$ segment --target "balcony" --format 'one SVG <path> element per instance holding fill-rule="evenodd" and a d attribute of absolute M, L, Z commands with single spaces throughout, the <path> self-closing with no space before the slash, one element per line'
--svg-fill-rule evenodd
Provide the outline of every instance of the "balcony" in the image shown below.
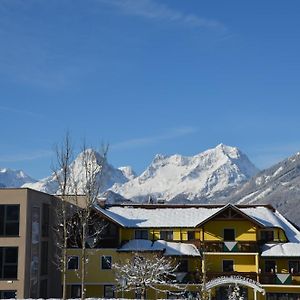
<path fill-rule="evenodd" d="M 280 273 L 263 273 L 259 275 L 259 280 L 261 284 L 266 284 L 285 285 L 300 285 L 300 274 Z"/>
<path fill-rule="evenodd" d="M 212 241 L 214 242 L 202 242 L 200 247 L 202 251 L 207 252 L 223 252 L 242 253 L 258 253 L 259 251 L 259 245 L 255 242 L 218 242 Z"/>

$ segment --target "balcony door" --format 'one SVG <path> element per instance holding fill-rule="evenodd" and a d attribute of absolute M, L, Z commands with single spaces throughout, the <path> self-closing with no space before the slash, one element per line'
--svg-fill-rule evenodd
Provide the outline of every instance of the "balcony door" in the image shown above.
<path fill-rule="evenodd" d="M 230 228 L 226 228 L 225 230 L 224 228 L 224 241 L 235 241 L 235 230 Z"/>

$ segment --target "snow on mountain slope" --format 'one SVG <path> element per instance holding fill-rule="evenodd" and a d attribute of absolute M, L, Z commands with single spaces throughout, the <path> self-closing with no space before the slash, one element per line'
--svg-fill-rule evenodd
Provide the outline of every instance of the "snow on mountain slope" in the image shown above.
<path fill-rule="evenodd" d="M 109 164 L 103 158 L 98 152 L 88 149 L 87 152 L 90 158 L 92 163 L 99 167 L 99 171 L 103 162 L 103 172 L 98 172 L 97 176 L 97 180 L 100 181 L 100 192 L 103 192 L 110 188 L 113 184 L 118 183 L 124 183 L 128 181 L 128 180 L 121 170 L 115 168 Z M 77 182 L 77 190 L 79 194 L 83 192 L 83 187 L 85 183 L 83 160 L 83 151 L 77 157 L 70 165 L 70 173 L 72 174 L 72 178 Z M 23 187 L 27 187 L 41 191 L 51 194 L 55 194 L 59 192 L 59 187 L 55 178 L 54 173 L 52 175 L 39 181 L 35 183 L 27 184 L 23 185 Z"/>
<path fill-rule="evenodd" d="M 233 203 L 246 204 L 270 204 L 274 207 L 279 209 L 281 213 L 282 213 L 294 222 L 300 225 L 300 218 L 299 214 L 300 208 L 300 151 L 298 153 L 267 169 L 260 172 L 255 176 L 236 190 L 229 194 L 227 200 Z"/>
<path fill-rule="evenodd" d="M 14 170 L 7 168 L 0 168 L 0 186 L 3 187 L 19 187 L 25 183 L 32 183 L 36 182 L 36 180 L 32 178 L 25 173 L 21 170 Z"/>
<path fill-rule="evenodd" d="M 139 176 L 124 184 L 116 184 L 110 189 L 126 198 L 140 201 L 145 200 L 148 196 L 161 197 L 167 200 L 171 200 L 180 197 L 190 200 L 205 199 L 213 198 L 217 194 L 235 186 L 247 180 L 257 173 L 257 169 L 243 153 L 236 148 L 220 144 L 215 149 L 210 149 L 195 156 L 187 157 L 176 154 L 171 156 L 156 155 L 149 167 Z"/>
<path fill-rule="evenodd" d="M 124 167 L 120 167 L 118 168 L 128 180 L 131 180 L 135 178 L 136 177 L 136 173 L 134 171 L 131 166 L 122 166 Z"/>

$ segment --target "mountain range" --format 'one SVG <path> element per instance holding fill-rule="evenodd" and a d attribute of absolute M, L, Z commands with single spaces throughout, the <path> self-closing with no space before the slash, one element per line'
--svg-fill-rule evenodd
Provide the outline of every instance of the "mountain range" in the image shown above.
<path fill-rule="evenodd" d="M 32 183 L 36 182 L 36 180 L 32 178 L 23 171 L 21 170 L 14 170 L 7 168 L 0 168 L 0 187 L 4 188 L 5 187 L 19 187 L 26 183 Z"/>
<path fill-rule="evenodd" d="M 218 194 L 225 194 L 233 188 L 248 180 L 259 171 L 242 152 L 236 148 L 220 144 L 217 147 L 189 157 L 176 154 L 171 156 L 157 155 L 147 169 L 139 176 L 134 178 L 123 184 L 117 183 L 112 186 L 112 191 L 134 201 L 143 201 L 149 197 L 160 198 L 173 202 L 190 201 L 207 202 L 211 200 Z"/>
<path fill-rule="evenodd" d="M 248 181 L 232 192 L 223 202 L 229 202 L 243 204 L 270 204 L 277 209 L 292 221 L 300 225 L 300 217 L 299 213 L 300 209 L 300 152 L 280 162 L 269 168 L 258 173 Z"/>
<path fill-rule="evenodd" d="M 122 184 L 126 182 L 131 179 L 134 174 L 133 170 L 129 167 L 123 167 L 119 169 L 115 168 L 111 165 L 97 152 L 87 148 L 85 156 L 83 152 L 79 154 L 75 160 L 70 164 L 69 169 L 70 173 L 76 184 L 77 193 L 82 194 L 83 192 L 85 179 L 84 174 L 84 161 L 87 157 L 93 165 L 93 169 L 97 169 L 98 171 L 96 180 L 99 182 L 100 189 L 100 193 L 103 193 L 109 189 L 113 184 L 117 183 Z M 22 185 L 22 187 L 26 187 L 41 191 L 46 193 L 53 194 L 59 193 L 59 186 L 56 177 L 55 172 L 48 177 L 36 182 L 28 183 Z M 71 187 L 70 193 L 74 192 L 74 188 Z M 60 175 L 60 171 L 58 171 L 58 176 Z"/>
<path fill-rule="evenodd" d="M 250 204 L 267 203 L 271 204 L 293 222 L 300 224 L 300 217 L 297 212 L 300 207 L 300 152 L 265 170 L 259 171 L 248 158 L 237 148 L 222 144 L 193 156 L 183 156 L 178 154 L 169 156 L 158 154 L 143 173 L 137 176 L 130 166 L 115 168 L 103 159 L 99 153 L 89 150 L 93 161 L 100 166 L 103 162 L 103 172 L 99 173 L 97 177 L 101 184 L 101 193 L 105 195 L 110 203 L 115 202 L 122 202 L 126 199 L 143 202 L 162 198 L 171 203 L 230 203 Z M 36 181 L 22 171 L 16 171 L 8 169 L 0 169 L 0 187 L 28 187 L 48 193 L 54 194 L 59 192 L 58 185 L 53 174 L 46 178 Z M 84 180 L 82 162 L 83 155 L 81 152 L 70 166 L 70 171 L 78 183 L 78 193 L 82 190 Z"/>

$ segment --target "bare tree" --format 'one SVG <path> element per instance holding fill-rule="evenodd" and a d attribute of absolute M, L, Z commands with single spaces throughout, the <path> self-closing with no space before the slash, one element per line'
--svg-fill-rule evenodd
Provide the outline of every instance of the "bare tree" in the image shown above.
<path fill-rule="evenodd" d="M 108 147 L 103 147 L 100 155 L 92 148 L 88 149 L 84 142 L 80 156 L 80 175 L 80 179 L 77 179 L 72 168 L 73 154 L 73 150 L 71 140 L 68 132 L 60 145 L 56 146 L 56 163 L 53 169 L 55 181 L 58 185 L 58 192 L 60 201 L 57 201 L 56 213 L 59 225 L 56 229 L 56 243 L 58 251 L 57 256 L 57 265 L 62 274 L 63 300 L 67 297 L 66 290 L 67 270 L 68 260 L 67 249 L 70 245 L 81 249 L 81 268 L 77 275 L 81 281 L 81 298 L 85 300 L 86 292 L 85 284 L 86 280 L 86 264 L 88 260 L 87 248 L 94 248 L 99 241 L 100 235 L 105 226 L 103 222 L 93 212 L 93 206 L 97 200 L 102 184 L 102 180 Z"/>
<path fill-rule="evenodd" d="M 86 289 L 85 285 L 87 272 L 86 265 L 88 262 L 88 255 L 87 248 L 92 248 L 96 246 L 99 241 L 102 232 L 105 226 L 103 222 L 99 218 L 99 217 L 93 214 L 93 206 L 96 202 L 101 189 L 108 146 L 104 147 L 99 156 L 92 148 L 88 149 L 84 143 L 82 150 L 81 157 L 82 161 L 83 183 L 81 190 L 83 197 L 80 204 L 80 208 L 77 213 L 77 225 L 81 251 L 81 270 L 80 274 L 81 282 L 81 299 L 85 299 L 86 295 Z"/>
<path fill-rule="evenodd" d="M 55 232 L 57 249 L 58 251 L 56 255 L 56 264 L 58 268 L 62 274 L 62 298 L 65 299 L 67 298 L 66 291 L 66 282 L 67 270 L 68 258 L 67 254 L 68 232 L 70 226 L 68 224 L 68 208 L 69 204 L 67 200 L 70 190 L 71 176 L 69 166 L 73 158 L 73 152 L 72 145 L 69 133 L 66 133 L 61 144 L 57 145 L 55 150 L 56 156 L 56 162 L 53 168 L 54 176 L 56 183 L 57 181 L 60 197 L 56 204 L 56 216 L 57 220 L 58 228 L 54 228 Z"/>
<path fill-rule="evenodd" d="M 117 284 L 117 291 L 136 291 L 140 294 L 142 299 L 144 299 L 147 288 L 167 293 L 169 289 L 160 289 L 160 285 L 174 288 L 180 293 L 184 293 L 185 287 L 176 283 L 176 276 L 174 273 L 178 267 L 172 259 L 164 256 L 153 255 L 149 256 L 143 255 L 139 253 L 134 253 L 133 259 L 128 259 L 123 263 L 114 263 L 112 266 L 115 272 Z"/>

